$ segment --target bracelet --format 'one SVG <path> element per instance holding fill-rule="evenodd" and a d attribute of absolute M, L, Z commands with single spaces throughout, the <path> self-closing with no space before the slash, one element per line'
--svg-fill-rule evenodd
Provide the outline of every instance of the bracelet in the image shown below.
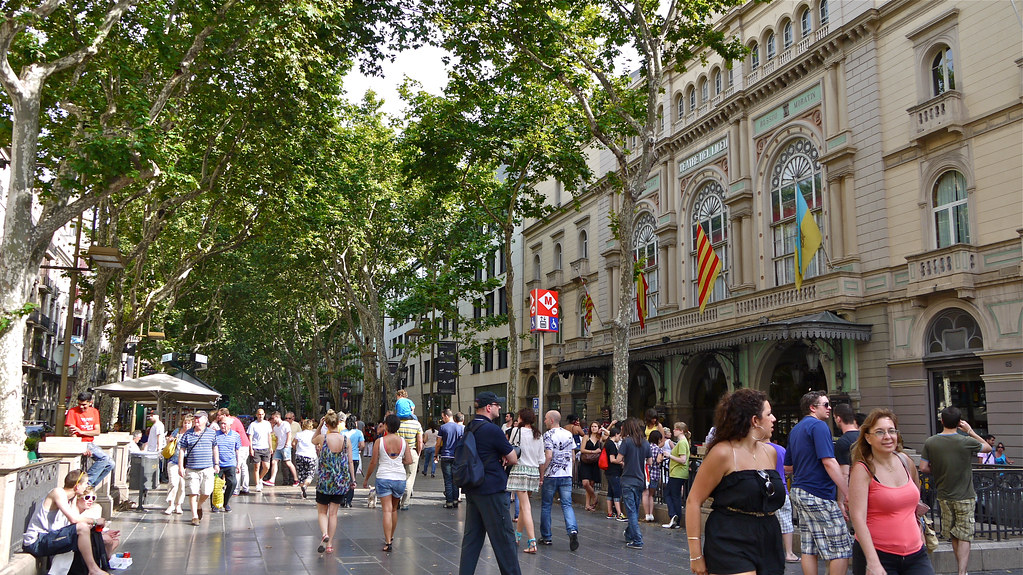
<path fill-rule="evenodd" d="M 700 556 L 694 557 L 689 559 L 690 563 L 691 562 L 698 560 L 703 559 L 703 557 L 701 554 Z"/>
<path fill-rule="evenodd" d="M 698 540 L 702 539 L 698 536 L 690 536 L 686 538 L 689 540 Z"/>

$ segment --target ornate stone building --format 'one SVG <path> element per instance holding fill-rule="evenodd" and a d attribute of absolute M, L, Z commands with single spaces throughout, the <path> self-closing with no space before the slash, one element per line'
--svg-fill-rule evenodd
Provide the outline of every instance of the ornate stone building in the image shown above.
<path fill-rule="evenodd" d="M 823 389 L 863 411 L 882 405 L 895 408 L 908 445 L 919 447 L 936 428 L 936 412 L 946 404 L 957 404 L 980 432 L 993 432 L 1010 445 L 1023 444 L 1019 415 L 1023 410 L 1023 239 L 1023 27 L 1009 2 L 808 0 L 745 5 L 721 17 L 719 26 L 751 47 L 751 55 L 730 67 L 714 54 L 685 73 L 664 76 L 659 145 L 662 156 L 634 213 L 636 257 L 647 266 L 649 319 L 632 327 L 629 408 L 633 415 L 653 406 L 690 424 L 698 440 L 709 429 L 716 399 L 726 390 L 747 386 L 767 391 L 779 420 L 775 435 L 782 440 L 798 418 L 798 399 L 806 390 Z M 618 246 L 608 223 L 618 199 L 596 189 L 552 219 L 527 223 L 522 236 L 524 290 L 540 287 L 560 290 L 563 321 L 558 337 L 547 336 L 544 387 L 539 386 L 536 341 L 524 344 L 520 401 L 545 393 L 541 403 L 594 419 L 608 402 L 612 347 L 610 325 L 617 303 Z M 825 237 L 800 289 L 794 287 L 795 194 L 799 192 Z M 697 305 L 694 233 L 702 225 L 724 265 L 704 313 Z M 613 157 L 596 149 L 591 162 L 598 175 L 613 169 Z M 593 323 L 585 326 L 585 290 L 596 304 Z M 521 303 L 524 328 L 528 331 L 528 302 Z"/>

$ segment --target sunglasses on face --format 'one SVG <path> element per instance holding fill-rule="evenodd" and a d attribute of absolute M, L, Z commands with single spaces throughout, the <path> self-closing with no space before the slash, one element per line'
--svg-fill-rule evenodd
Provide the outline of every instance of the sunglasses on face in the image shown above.
<path fill-rule="evenodd" d="M 818 407 L 822 407 L 826 409 L 830 409 L 830 403 L 828 402 L 825 402 L 818 404 Z"/>
<path fill-rule="evenodd" d="M 85 495 L 84 497 L 83 495 L 83 500 L 87 502 L 93 502 L 97 499 L 97 495 Z"/>

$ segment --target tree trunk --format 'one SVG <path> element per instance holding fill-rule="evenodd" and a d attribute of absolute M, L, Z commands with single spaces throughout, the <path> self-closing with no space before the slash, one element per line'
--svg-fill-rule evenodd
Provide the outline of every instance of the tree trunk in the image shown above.
<path fill-rule="evenodd" d="M 611 408 L 612 418 L 621 421 L 627 417 L 627 407 L 629 372 L 629 355 L 631 314 L 634 303 L 633 288 L 633 232 L 634 226 L 633 215 L 635 204 L 630 188 L 622 192 L 622 204 L 619 213 L 619 287 L 618 310 L 612 323 L 613 345 L 613 366 Z"/>
<path fill-rule="evenodd" d="M 512 259 L 512 246 L 514 227 L 510 222 L 503 227 L 505 247 L 504 254 L 506 273 L 505 281 L 509 336 L 508 341 L 509 373 L 507 385 L 507 400 L 506 411 L 514 413 L 518 409 L 519 355 L 519 344 L 517 318 L 517 308 L 518 302 L 515 287 L 515 277 Z M 513 213 L 509 212 L 509 221 Z"/>

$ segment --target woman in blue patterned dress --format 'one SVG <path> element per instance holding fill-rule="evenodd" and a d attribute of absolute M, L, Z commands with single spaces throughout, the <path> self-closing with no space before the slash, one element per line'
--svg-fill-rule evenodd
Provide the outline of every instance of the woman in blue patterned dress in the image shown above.
<path fill-rule="evenodd" d="M 313 444 L 320 448 L 316 497 L 319 523 L 322 535 L 321 542 L 318 548 L 318 553 L 333 552 L 332 540 L 336 531 L 338 511 L 345 498 L 346 493 L 355 486 L 352 458 L 352 447 L 350 441 L 338 431 L 339 415 L 332 410 L 328 410 L 312 439 Z M 325 425 L 326 433 L 322 433 Z"/>

